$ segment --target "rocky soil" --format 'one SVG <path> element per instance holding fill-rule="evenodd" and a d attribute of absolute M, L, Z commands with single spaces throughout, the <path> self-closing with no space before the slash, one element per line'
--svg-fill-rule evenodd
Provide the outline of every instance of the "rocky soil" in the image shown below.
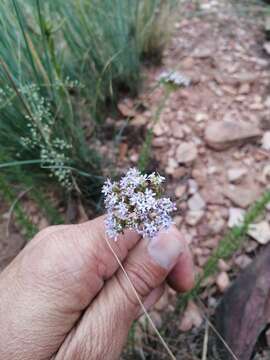
<path fill-rule="evenodd" d="M 193 253 L 197 272 L 201 272 L 203 266 L 226 232 L 235 225 L 240 225 L 248 209 L 270 186 L 270 94 L 269 90 L 270 68 L 270 60 L 263 28 L 263 16 L 256 17 L 252 11 L 258 11 L 258 7 L 246 9 L 248 4 L 239 2 L 236 7 L 228 1 L 209 1 L 196 2 L 185 1 L 176 22 L 174 36 L 161 68 L 148 70 L 147 74 L 151 81 L 146 91 L 139 97 L 147 111 L 128 115 L 134 117 L 131 122 L 135 127 L 148 122 L 154 112 L 160 105 L 165 90 L 159 87 L 152 91 L 160 74 L 166 71 L 175 71 L 190 79 L 190 84 L 171 93 L 154 128 L 153 150 L 153 160 L 170 180 L 168 190 L 177 200 L 179 211 L 174 220 L 189 243 Z M 270 242 L 270 205 L 268 211 L 251 226 L 243 249 L 235 254 L 230 261 L 219 261 L 219 273 L 205 282 L 205 290 L 202 296 L 209 308 L 215 308 L 219 297 L 225 292 L 237 272 L 249 265 L 260 247 Z M 201 311 L 194 302 L 190 302 L 178 325 L 180 330 L 187 331 L 200 326 L 203 322 Z M 173 293 L 168 291 L 153 314 L 157 324 L 162 323 L 157 313 L 173 305 Z M 131 149 L 127 154 L 127 158 L 137 162 L 136 151 Z M 258 358 L 265 359 L 270 355 L 267 351 Z M 124 99 L 131 109 L 132 104 Z M 244 14 L 250 10 L 252 15 Z"/>

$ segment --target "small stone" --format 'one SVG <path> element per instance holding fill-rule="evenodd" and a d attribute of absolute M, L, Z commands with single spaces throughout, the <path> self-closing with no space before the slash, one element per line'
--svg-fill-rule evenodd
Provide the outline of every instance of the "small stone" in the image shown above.
<path fill-rule="evenodd" d="M 216 122 L 211 124 L 206 127 L 205 134 L 205 140 L 208 146 L 216 150 L 224 150 L 229 148 L 237 144 L 240 144 L 247 141 L 255 139 L 261 136 L 261 131 L 256 125 L 248 123 L 235 119 L 234 121 L 230 121 Z"/>
<path fill-rule="evenodd" d="M 208 119 L 208 118 L 207 114 L 203 113 L 197 113 L 195 116 L 195 121 L 199 123 L 205 121 L 209 120 Z"/>
<path fill-rule="evenodd" d="M 125 99 L 117 104 L 118 108 L 122 115 L 126 117 L 134 117 L 136 115 L 136 111 L 134 109 L 134 105 L 132 100 L 127 98 L 125 98 Z"/>
<path fill-rule="evenodd" d="M 270 164 L 268 165 L 266 165 L 263 169 L 262 176 L 262 180 L 265 185 L 270 183 Z"/>
<path fill-rule="evenodd" d="M 212 165 L 214 166 L 209 166 L 207 169 L 207 171 L 208 175 L 218 174 L 219 172 L 219 170 L 216 166 Z"/>
<path fill-rule="evenodd" d="M 244 222 L 245 212 L 243 209 L 237 208 L 230 208 L 229 210 L 229 214 L 228 227 L 231 228 L 236 227 L 234 226 L 239 226 L 243 225 Z"/>
<path fill-rule="evenodd" d="M 228 180 L 233 183 L 239 183 L 247 173 L 247 169 L 243 168 L 232 168 L 227 171 L 228 179 Z"/>
<path fill-rule="evenodd" d="M 160 122 L 156 124 L 153 129 L 153 134 L 158 137 L 165 134 L 166 132 L 166 130 L 164 126 L 163 126 Z"/>
<path fill-rule="evenodd" d="M 224 271 L 218 275 L 216 280 L 216 284 L 218 288 L 221 293 L 224 293 L 229 286 L 230 284 L 230 282 L 228 274 Z"/>
<path fill-rule="evenodd" d="M 197 149 L 196 145 L 190 142 L 184 142 L 180 144 L 176 151 L 176 158 L 178 162 L 183 164 L 187 164 L 191 163 L 195 161 L 197 157 Z"/>
<path fill-rule="evenodd" d="M 218 262 L 218 267 L 221 272 L 226 272 L 230 270 L 230 266 L 222 259 L 219 259 Z"/>
<path fill-rule="evenodd" d="M 186 332 L 192 329 L 193 326 L 198 327 L 202 324 L 203 320 L 202 315 L 201 317 L 200 311 L 196 304 L 192 301 L 189 301 L 189 302 L 180 322 L 179 329 L 181 331 Z"/>
<path fill-rule="evenodd" d="M 156 304 L 155 305 L 155 310 L 160 311 L 161 311 L 168 307 L 169 302 L 168 289 L 165 289 L 164 293 L 163 294 Z"/>
<path fill-rule="evenodd" d="M 244 254 L 239 256 L 235 259 L 235 264 L 241 269 L 243 269 L 247 267 L 252 261 L 252 259 L 247 255 Z"/>
<path fill-rule="evenodd" d="M 136 163 L 137 163 L 139 158 L 139 154 L 137 153 L 133 153 L 129 158 L 131 162 Z"/>
<path fill-rule="evenodd" d="M 242 95 L 243 94 L 248 94 L 250 91 L 250 84 L 248 83 L 244 83 L 242 84 L 241 84 L 239 89 L 238 92 L 238 93 Z"/>
<path fill-rule="evenodd" d="M 165 137 L 158 137 L 154 138 L 152 143 L 153 147 L 160 148 L 165 147 L 163 146 L 167 145 L 168 141 Z"/>
<path fill-rule="evenodd" d="M 177 122 L 173 122 L 171 125 L 172 136 L 175 138 L 179 139 L 183 139 L 184 137 L 184 133 L 179 123 Z"/>
<path fill-rule="evenodd" d="M 195 193 L 188 201 L 188 206 L 191 211 L 196 211 L 203 210 L 205 208 L 206 204 L 204 200 L 199 193 Z"/>
<path fill-rule="evenodd" d="M 249 105 L 249 108 L 252 110 L 262 110 L 264 109 L 264 105 L 262 103 L 256 102 L 258 103 L 253 103 Z"/>
<path fill-rule="evenodd" d="M 270 42 L 265 42 L 263 46 L 264 49 L 269 56 L 270 54 Z"/>
<path fill-rule="evenodd" d="M 266 150 L 270 151 L 270 131 L 268 131 L 264 133 L 262 140 L 262 148 Z"/>
<path fill-rule="evenodd" d="M 270 242 L 270 227 L 269 222 L 265 221 L 262 221 L 262 222 L 255 224 L 250 225 L 247 234 L 259 243 L 263 245 L 268 244 L 266 243 Z"/>
<path fill-rule="evenodd" d="M 170 175 L 172 175 L 177 167 L 178 167 L 178 164 L 174 158 L 169 158 L 168 160 L 168 164 L 165 170 L 166 173 Z"/>
<path fill-rule="evenodd" d="M 193 179 L 189 179 L 188 182 L 188 193 L 191 195 L 195 194 L 198 190 L 198 186 L 197 182 Z"/>
<path fill-rule="evenodd" d="M 200 222 L 204 215 L 204 211 L 202 210 L 197 210 L 195 211 L 188 211 L 185 219 L 186 223 L 191 226 L 195 226 L 196 225 Z"/>
<path fill-rule="evenodd" d="M 174 224 L 178 227 L 180 227 L 183 221 L 183 217 L 179 215 L 177 215 L 173 218 Z"/>
<path fill-rule="evenodd" d="M 181 68 L 185 70 L 189 70 L 193 69 L 195 62 L 193 58 L 191 57 L 186 57 L 185 59 L 181 61 Z"/>
<path fill-rule="evenodd" d="M 223 218 L 222 217 L 218 218 L 216 217 L 214 217 L 210 219 L 209 223 L 209 227 L 211 231 L 212 234 L 216 235 L 221 233 L 225 226 L 225 222 Z"/>
<path fill-rule="evenodd" d="M 256 201 L 259 197 L 261 192 L 257 186 L 253 184 L 254 185 L 249 184 L 251 185 L 247 187 L 242 187 L 231 185 L 228 186 L 223 189 L 223 194 L 229 199 L 237 206 L 241 208 L 246 208 Z"/>
<path fill-rule="evenodd" d="M 187 186 L 185 184 L 181 184 L 177 186 L 175 190 L 175 194 L 176 198 L 182 198 L 185 194 L 187 190 Z"/>

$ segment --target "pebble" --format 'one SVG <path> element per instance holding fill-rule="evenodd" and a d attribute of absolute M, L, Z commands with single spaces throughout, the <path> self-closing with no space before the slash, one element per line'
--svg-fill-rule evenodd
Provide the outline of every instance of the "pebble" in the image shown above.
<path fill-rule="evenodd" d="M 243 254 L 239 256 L 235 259 L 235 264 L 241 269 L 243 269 L 247 267 L 252 261 L 252 260 L 248 255 L 244 254 Z"/>
<path fill-rule="evenodd" d="M 175 194 L 176 198 L 182 198 L 185 194 L 187 190 L 187 186 L 185 184 L 181 184 L 177 186 L 175 190 Z"/>
<path fill-rule="evenodd" d="M 245 187 L 241 187 L 233 185 L 225 186 L 223 189 L 223 194 L 229 199 L 238 207 L 242 208 L 246 208 L 256 201 L 260 196 L 260 189 L 254 184 L 249 184 L 249 186 Z"/>
<path fill-rule="evenodd" d="M 195 121 L 199 123 L 205 121 L 209 120 L 208 119 L 208 115 L 204 113 L 197 113 L 195 116 Z"/>
<path fill-rule="evenodd" d="M 176 160 L 180 163 L 184 164 L 188 164 L 194 162 L 196 159 L 198 154 L 196 145 L 190 142 L 182 142 L 178 147 L 176 151 Z"/>
<path fill-rule="evenodd" d="M 179 326 L 179 330 L 183 332 L 186 332 L 191 330 L 193 326 L 198 327 L 202 324 L 203 320 L 199 309 L 197 305 L 193 301 L 189 301 L 189 302 L 180 322 Z"/>
<path fill-rule="evenodd" d="M 188 182 L 188 193 L 191 195 L 195 194 L 198 190 L 198 186 L 197 182 L 193 179 L 189 179 Z"/>
<path fill-rule="evenodd" d="M 185 220 L 188 225 L 193 226 L 197 225 L 200 222 L 204 215 L 204 211 L 202 210 L 196 210 L 194 211 L 189 211 L 187 212 Z"/>
<path fill-rule="evenodd" d="M 250 91 L 250 84 L 248 83 L 243 83 L 242 85 L 241 83 L 239 90 L 238 88 L 238 93 L 242 95 L 243 94 L 248 94 Z"/>
<path fill-rule="evenodd" d="M 205 134 L 205 140 L 208 146 L 214 149 L 219 150 L 223 150 L 227 149 L 236 144 L 242 143 L 249 140 L 255 139 L 261 136 L 261 131 L 255 124 L 248 123 L 235 119 L 234 121 L 230 120 L 231 121 L 214 122 L 206 127 Z"/>
<path fill-rule="evenodd" d="M 171 125 L 171 129 L 173 137 L 179 139 L 183 139 L 184 137 L 184 133 L 179 123 L 175 121 Z"/>
<path fill-rule="evenodd" d="M 230 282 L 229 277 L 227 273 L 228 272 L 223 271 L 217 276 L 216 283 L 216 284 L 218 288 L 221 293 L 224 293 L 229 286 L 230 286 Z"/>
<path fill-rule="evenodd" d="M 230 270 L 230 266 L 222 259 L 219 259 L 218 262 L 218 267 L 221 272 L 226 272 Z"/>
<path fill-rule="evenodd" d="M 196 211 L 203 210 L 205 208 L 206 204 L 204 200 L 199 193 L 195 193 L 188 201 L 188 206 L 191 211 Z"/>
<path fill-rule="evenodd" d="M 230 182 L 235 183 L 239 183 L 247 173 L 247 169 L 243 168 L 230 168 L 227 173 L 228 179 Z"/>
<path fill-rule="evenodd" d="M 266 150 L 270 151 L 270 131 L 266 131 L 263 136 L 262 139 L 262 147 L 265 151 Z"/>
<path fill-rule="evenodd" d="M 245 215 L 245 211 L 243 209 L 239 208 L 229 208 L 229 212 L 228 227 L 231 228 L 235 227 L 236 226 L 240 226 L 243 224 Z"/>
<path fill-rule="evenodd" d="M 263 245 L 268 244 L 266 243 L 270 242 L 270 225 L 268 221 L 262 221 L 262 222 L 255 224 L 251 224 L 249 227 L 248 231 L 248 235 L 258 242 L 259 243 Z"/>

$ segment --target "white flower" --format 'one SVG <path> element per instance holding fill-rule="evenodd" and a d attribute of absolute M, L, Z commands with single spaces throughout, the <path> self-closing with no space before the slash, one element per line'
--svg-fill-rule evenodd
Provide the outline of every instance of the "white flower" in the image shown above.
<path fill-rule="evenodd" d="M 158 78 L 159 81 L 167 83 L 171 83 L 177 86 L 182 87 L 180 86 L 187 87 L 191 84 L 191 82 L 190 78 L 189 78 L 183 74 L 177 71 L 165 71 L 161 73 Z"/>
<path fill-rule="evenodd" d="M 126 175 L 121 178 L 119 182 L 111 182 L 111 180 L 107 180 L 104 185 L 102 191 L 105 196 L 105 205 L 108 213 L 106 221 L 106 228 L 108 236 L 116 239 L 118 234 L 122 233 L 127 228 L 135 230 L 144 237 L 151 238 L 155 237 L 160 230 L 168 228 L 172 224 L 171 213 L 176 209 L 174 204 L 169 198 L 160 198 L 161 190 L 161 185 L 164 180 L 163 176 L 153 173 L 148 176 L 141 174 L 137 169 L 131 168 Z"/>

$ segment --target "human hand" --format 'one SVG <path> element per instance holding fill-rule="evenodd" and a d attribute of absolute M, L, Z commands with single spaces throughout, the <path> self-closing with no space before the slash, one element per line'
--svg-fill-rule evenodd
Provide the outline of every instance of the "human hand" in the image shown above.
<path fill-rule="evenodd" d="M 49 227 L 38 234 L 0 275 L 0 359 L 11 360 L 43 360 L 47 359 L 62 360 L 102 360 L 111 360 L 119 358 L 131 325 L 141 312 L 140 306 L 128 282 L 106 242 L 103 216 L 94 220 L 78 225 L 63 225 Z M 151 307 L 162 295 L 164 283 L 166 279 L 174 289 L 181 292 L 186 291 L 193 286 L 194 278 L 191 255 L 185 242 L 176 228 L 172 227 L 167 231 L 163 231 L 149 243 L 133 232 L 127 231 L 115 242 L 109 239 L 111 245 L 123 263 L 124 268 L 147 309 Z"/>

